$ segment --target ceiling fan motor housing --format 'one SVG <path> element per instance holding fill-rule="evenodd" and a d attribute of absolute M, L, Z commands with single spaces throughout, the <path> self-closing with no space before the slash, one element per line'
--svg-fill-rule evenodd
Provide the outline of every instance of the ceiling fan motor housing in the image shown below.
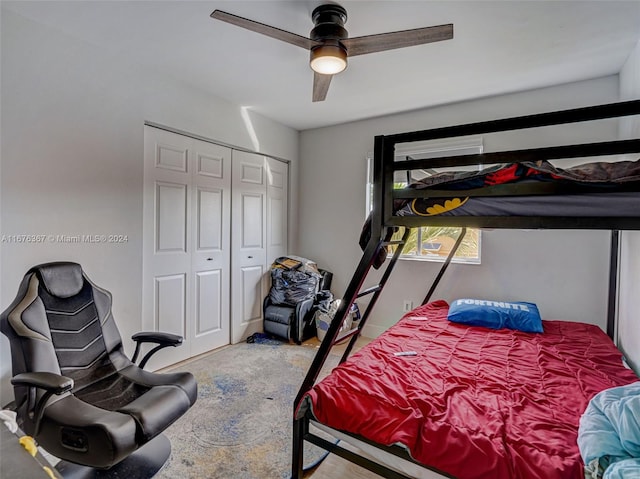
<path fill-rule="evenodd" d="M 344 67 L 346 67 L 347 55 L 347 50 L 341 41 L 348 38 L 348 31 L 343 27 L 347 19 L 347 13 L 345 9 L 339 5 L 333 4 L 328 4 L 319 6 L 312 11 L 312 18 L 315 26 L 310 33 L 310 39 L 318 43 L 310 48 L 310 53 L 311 63 L 316 58 L 323 56 L 330 56 L 339 58 L 344 61 Z"/>
<path fill-rule="evenodd" d="M 315 27 L 311 30 L 310 37 L 312 40 L 322 42 L 326 40 L 342 40 L 348 38 L 348 31 L 343 27 L 347 19 L 347 14 L 345 9 L 339 5 L 331 4 L 326 5 L 322 5 L 314 9 L 312 13 L 312 17 Z"/>

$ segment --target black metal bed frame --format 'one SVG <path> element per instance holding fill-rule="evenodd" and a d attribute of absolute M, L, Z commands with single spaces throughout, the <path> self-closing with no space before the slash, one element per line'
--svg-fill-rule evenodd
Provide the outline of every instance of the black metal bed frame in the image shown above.
<path fill-rule="evenodd" d="M 418 189 L 393 189 L 394 172 L 399 171 L 455 166 L 505 163 L 598 156 L 640 152 L 640 139 L 635 139 L 550 147 L 418 160 L 394 161 L 395 144 L 492 133 L 614 118 L 640 114 L 640 100 L 629 101 L 553 112 L 375 137 L 373 205 L 370 236 L 359 263 L 345 292 L 340 305 L 294 401 L 292 479 L 301 479 L 303 472 L 303 445 L 306 440 L 380 475 L 391 479 L 412 479 L 379 463 L 356 454 L 309 431 L 310 418 L 308 414 L 299 414 L 298 410 L 306 393 L 312 388 L 333 346 L 350 339 L 339 363 L 347 359 L 395 265 L 412 228 L 424 226 L 442 226 L 544 229 L 592 229 L 611 230 L 611 239 L 607 333 L 612 339 L 615 331 L 616 301 L 620 230 L 640 230 L 640 210 L 638 217 L 485 216 L 459 217 L 434 216 L 430 217 L 394 216 L 394 200 L 420 197 L 428 194 Z M 484 189 L 456 191 L 457 196 L 519 196 L 539 193 L 530 191 L 527 185 L 507 184 Z M 372 295 L 356 329 L 338 339 L 340 328 L 354 301 L 366 295 Z M 390 245 L 398 245 L 377 285 L 364 289 L 362 287 L 381 250 Z M 465 228 L 440 270 L 423 303 L 427 302 L 448 266 L 465 232 Z M 389 230 L 398 227 L 405 229 L 402 239 L 389 242 Z M 451 196 L 451 191 L 435 191 L 429 188 L 428 197 Z M 409 457 L 388 446 L 375 445 L 379 448 L 405 458 Z"/>

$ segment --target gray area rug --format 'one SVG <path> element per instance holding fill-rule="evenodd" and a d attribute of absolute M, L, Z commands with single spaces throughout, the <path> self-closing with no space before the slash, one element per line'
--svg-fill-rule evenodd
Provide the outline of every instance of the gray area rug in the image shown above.
<path fill-rule="evenodd" d="M 190 371 L 198 381 L 198 400 L 190 410 L 165 432 L 172 444 L 172 454 L 169 462 L 157 477 L 163 479 L 212 479 L 216 478 L 235 479 L 289 479 L 291 464 L 293 400 L 317 349 L 311 346 L 301 346 L 268 339 L 253 344 L 243 343 L 227 347 L 170 370 L 175 371 Z M 308 466 L 324 455 L 324 451 L 310 444 L 305 444 L 305 462 Z M 339 357 L 330 356 L 323 374 L 336 365 Z"/>

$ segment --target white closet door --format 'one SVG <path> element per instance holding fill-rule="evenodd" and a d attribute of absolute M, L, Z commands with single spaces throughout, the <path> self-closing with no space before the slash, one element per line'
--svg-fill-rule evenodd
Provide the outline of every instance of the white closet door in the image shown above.
<path fill-rule="evenodd" d="M 266 172 L 264 156 L 234 150 L 232 161 L 232 250 L 231 342 L 236 343 L 242 341 L 252 334 L 263 329 L 262 302 L 266 292 Z"/>
<path fill-rule="evenodd" d="M 176 348 L 167 348 L 150 362 L 151 369 L 165 366 L 228 343 L 230 334 L 228 309 L 230 265 L 229 217 L 230 201 L 230 149 L 151 127 L 145 126 L 144 230 L 143 251 L 143 329 L 175 333 L 184 337 L 183 345 Z"/>
<path fill-rule="evenodd" d="M 229 344 L 230 340 L 230 323 L 229 308 L 230 286 L 230 239 L 231 177 L 231 149 L 201 141 L 194 140 L 193 152 L 194 160 L 192 199 L 192 244 L 191 267 L 194 310 L 191 323 L 193 327 L 190 334 L 192 356 Z"/>
<path fill-rule="evenodd" d="M 267 267 L 269 267 L 277 257 L 285 256 L 288 252 L 288 164 L 272 158 L 267 158 Z"/>

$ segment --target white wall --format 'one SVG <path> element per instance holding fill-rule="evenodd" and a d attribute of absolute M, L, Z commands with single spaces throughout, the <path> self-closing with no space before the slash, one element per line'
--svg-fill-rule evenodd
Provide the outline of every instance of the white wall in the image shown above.
<path fill-rule="evenodd" d="M 128 242 L 120 244 L 66 244 L 50 240 L 35 244 L 4 242 L 1 246 L 1 288 L 3 309 L 13 300 L 20 280 L 30 266 L 46 261 L 67 260 L 79 262 L 93 280 L 113 293 L 115 317 L 129 351 L 131 346 L 128 338 L 141 327 L 143 167 L 143 126 L 145 121 L 151 121 L 210 138 L 291 160 L 292 186 L 297 185 L 298 132 L 260 116 L 242 112 L 240 107 L 153 75 L 93 47 L 7 11 L 3 11 L 1 38 L 2 155 L 1 212 L 2 235 L 33 234 L 52 235 L 127 234 Z M 1 337 L 1 405 L 12 399 L 8 384 L 10 358 L 7 340 Z M 254 145 L 247 123 L 255 130 L 258 145 Z M 294 188 L 291 194 L 293 206 L 297 194 Z"/>
<path fill-rule="evenodd" d="M 620 288 L 618 330 L 618 345 L 626 356 L 636 373 L 640 375 L 640 318 L 638 312 L 640 308 L 640 254 L 640 232 L 624 232 L 622 236 L 621 249 Z M 620 96 L 622 100 L 640 99 L 640 41 L 630 55 L 620 73 Z M 640 115 L 636 115 L 621 122 L 621 138 L 640 138 Z"/>
<path fill-rule="evenodd" d="M 366 156 L 373 148 L 374 136 L 484 120 L 618 101 L 618 77 L 611 77 L 522 93 L 506 95 L 302 132 L 300 142 L 301 169 L 299 235 L 302 255 L 315 259 L 321 267 L 334 271 L 334 294 L 342 295 L 361 256 L 358 240 L 364 216 Z M 449 300 L 464 296 L 533 301 L 538 303 L 545 318 L 576 320 L 599 324 L 604 330 L 606 323 L 609 233 L 604 231 L 496 231 L 482 232 L 482 265 L 451 265 L 433 297 Z M 404 298 L 420 303 L 437 272 L 438 264 L 420 262 L 400 261 L 379 300 L 364 334 L 376 335 L 400 318 Z M 589 123 L 581 127 L 548 128 L 486 137 L 485 151 L 507 148 L 613 139 L 617 134 L 617 121 Z"/>
<path fill-rule="evenodd" d="M 8 344 L 7 340 L 3 336 L 0 340 L 0 409 L 8 402 L 3 399 L 9 397 L 3 391 L 8 390 L 9 386 L 2 382 L 4 375 L 5 365 L 9 359 Z M 1 160 L 2 156 L 2 137 L 1 139 L 2 123 L 1 115 L 2 109 L 2 96 L 0 93 L 0 186 L 2 182 L 1 172 L 2 168 L 2 164 Z M 1 286 L 2 257 L 2 242 L 0 242 L 0 304 L 4 304 L 3 299 L 3 294 Z M 2 232 L 2 196 L 0 193 L 0 235 Z M 2 10 L 0 7 L 0 26 L 3 19 Z M 0 92 L 1 90 L 2 81 L 1 74 L 1 64 L 0 66 Z"/>

